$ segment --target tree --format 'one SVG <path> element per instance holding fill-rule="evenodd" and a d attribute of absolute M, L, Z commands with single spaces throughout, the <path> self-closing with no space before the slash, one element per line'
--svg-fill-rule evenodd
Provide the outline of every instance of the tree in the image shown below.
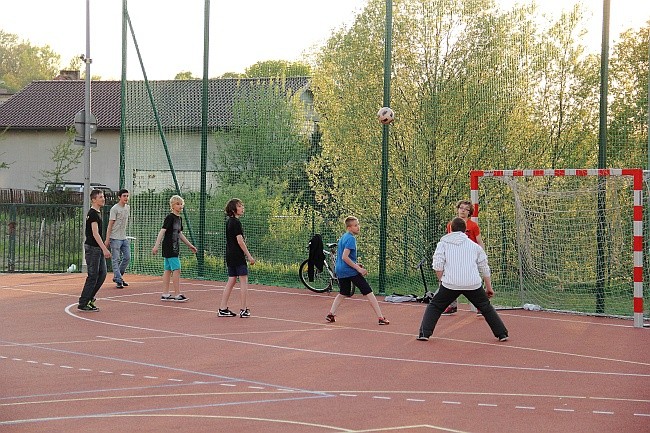
<path fill-rule="evenodd" d="M 220 183 L 227 185 L 246 183 L 252 186 L 269 185 L 272 193 L 283 190 L 283 181 L 295 177 L 297 172 L 304 174 L 303 166 L 307 148 L 305 135 L 302 129 L 304 115 L 303 108 L 296 95 L 290 95 L 288 91 L 282 84 L 271 81 L 270 83 L 255 83 L 248 87 L 241 87 L 233 102 L 233 117 L 231 130 L 217 134 L 218 151 L 212 156 L 212 160 L 220 175 Z"/>
<path fill-rule="evenodd" d="M 250 78 L 261 77 L 282 77 L 305 76 L 310 76 L 311 74 L 310 66 L 300 62 L 291 62 L 283 60 L 269 60 L 257 62 L 245 69 L 245 76 Z"/>
<path fill-rule="evenodd" d="M 246 78 L 246 75 L 242 73 L 230 72 L 225 72 L 225 73 L 218 77 L 219 78 Z"/>
<path fill-rule="evenodd" d="M 593 152 L 584 152 L 593 142 L 593 130 L 583 123 L 593 124 L 593 76 L 586 68 L 579 43 L 582 16 L 578 8 L 565 13 L 546 30 L 542 28 L 534 5 L 516 6 L 510 11 L 501 12 L 492 0 L 394 0 L 391 81 L 391 107 L 396 111 L 396 122 L 389 127 L 388 168 L 389 187 L 388 204 L 388 244 L 395 246 L 390 253 L 402 258 L 410 247 L 403 238 L 406 232 L 418 249 L 429 248 L 442 233 L 450 214 L 449 204 L 469 195 L 467 174 L 473 169 L 573 166 L 593 160 Z M 368 221 L 379 217 L 382 128 L 373 116 L 382 104 L 385 11 L 384 0 L 370 0 L 351 26 L 334 33 L 317 56 L 312 86 L 323 132 L 322 152 L 309 163 L 310 180 L 317 198 L 339 214 L 354 213 Z M 389 260 L 388 265 L 399 264 L 400 260 Z"/>
<path fill-rule="evenodd" d="M 184 71 L 177 73 L 175 77 L 173 78 L 176 80 L 195 80 L 199 78 L 195 77 L 194 77 L 190 71 Z"/>
<path fill-rule="evenodd" d="M 4 161 L 0 161 L 0 169 L 8 169 L 11 164 Z M 0 139 L 3 139 L 3 135 L 4 135 L 8 128 L 3 130 L 0 133 Z M 1 153 L 0 156 L 6 155 L 5 154 L 5 153 Z"/>
<path fill-rule="evenodd" d="M 55 146 L 54 148 L 49 150 L 52 156 L 52 160 L 54 163 L 54 168 L 41 170 L 38 172 L 43 176 L 40 180 L 43 184 L 50 183 L 56 186 L 66 182 L 65 176 L 79 165 L 84 151 L 83 146 L 79 146 L 73 143 L 75 131 L 71 128 L 66 134 L 66 138 Z"/>
<path fill-rule="evenodd" d="M 611 119 L 608 128 L 608 137 L 607 166 L 645 167 L 647 163 L 648 123 L 648 73 L 650 66 L 648 55 L 648 43 L 650 35 L 650 22 L 645 26 L 637 31 L 629 30 L 622 34 L 620 40 L 613 48 L 613 52 L 610 64 L 610 95 L 612 99 L 610 106 Z"/>
<path fill-rule="evenodd" d="M 570 11 L 562 14 L 558 20 L 550 25 L 539 41 L 533 40 L 531 45 L 533 54 L 527 67 L 523 72 L 529 75 L 530 85 L 526 94 L 529 101 L 528 129 L 533 150 L 526 159 L 527 165 L 536 164 L 549 168 L 590 167 L 596 166 L 598 147 L 594 146 L 598 122 L 598 75 L 600 58 L 588 57 L 583 56 L 584 47 L 580 45 L 580 41 L 586 32 L 582 25 L 584 15 L 578 4 Z"/>
<path fill-rule="evenodd" d="M 18 91 L 34 80 L 50 80 L 57 76 L 59 71 L 60 55 L 55 53 L 48 45 L 42 47 L 34 46 L 28 41 L 19 41 L 18 36 L 0 30 L 0 81 L 4 82 L 3 86 L 11 91 Z"/>

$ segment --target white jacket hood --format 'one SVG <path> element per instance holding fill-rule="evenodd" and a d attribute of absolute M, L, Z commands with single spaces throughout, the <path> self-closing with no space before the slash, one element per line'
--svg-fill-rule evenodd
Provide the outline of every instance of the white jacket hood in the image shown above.
<path fill-rule="evenodd" d="M 468 237 L 464 232 L 451 232 L 441 237 L 440 241 L 446 243 L 454 245 L 459 245 L 464 242 L 470 239 Z"/>

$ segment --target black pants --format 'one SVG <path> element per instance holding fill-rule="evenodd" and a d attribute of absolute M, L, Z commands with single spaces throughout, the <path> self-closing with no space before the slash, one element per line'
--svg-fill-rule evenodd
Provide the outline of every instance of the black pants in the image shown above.
<path fill-rule="evenodd" d="M 84 244 L 85 256 L 88 274 L 79 300 L 79 306 L 85 306 L 90 301 L 94 299 L 96 295 L 106 278 L 107 274 L 107 265 L 101 248 Z"/>
<path fill-rule="evenodd" d="M 444 310 L 455 300 L 462 294 L 481 312 L 496 338 L 503 335 L 508 335 L 508 331 L 497 312 L 491 304 L 487 296 L 485 291 L 482 287 L 472 290 L 451 290 L 441 285 L 439 289 L 431 301 L 427 306 L 420 327 L 420 334 L 426 337 L 431 336 L 440 317 Z"/>

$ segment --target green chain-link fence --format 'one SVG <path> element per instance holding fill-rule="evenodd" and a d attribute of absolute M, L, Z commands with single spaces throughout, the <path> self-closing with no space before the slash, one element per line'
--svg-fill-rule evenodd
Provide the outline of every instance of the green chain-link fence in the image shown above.
<path fill-rule="evenodd" d="M 431 253 L 454 213 L 455 201 L 469 198 L 469 173 L 471 169 L 597 168 L 599 152 L 600 52 L 590 52 L 581 39 L 587 17 L 578 4 L 548 22 L 530 5 L 500 11 L 492 1 L 370 0 L 350 26 L 338 30 L 315 52 L 310 76 L 288 70 L 273 78 L 246 77 L 210 79 L 205 93 L 202 80 L 124 81 L 122 179 L 132 194 L 130 232 L 136 239 L 132 271 L 155 275 L 162 272 L 162 260 L 151 256 L 150 249 L 167 212 L 169 196 L 178 193 L 186 199 L 185 232 L 200 249 L 197 257 L 182 249 L 183 276 L 224 281 L 224 206 L 231 197 L 241 198 L 247 209 L 242 221 L 249 248 L 259 262 L 250 270 L 253 283 L 299 287 L 297 265 L 307 256 L 306 243 L 313 233 L 321 233 L 326 241 L 335 241 L 344 230 L 343 218 L 351 213 L 360 218 L 359 253 L 376 291 L 422 294 L 423 286 L 416 264 Z M 610 51 L 606 167 L 648 167 L 648 26 L 618 35 Z M 386 230 L 380 233 L 382 128 L 374 115 L 382 105 L 386 3 L 392 3 L 391 105 L 397 120 L 389 127 Z M 547 234 L 528 246 L 555 260 L 565 254 L 563 234 L 567 227 L 550 225 Z M 612 286 L 609 295 L 629 301 L 628 315 L 632 315 L 632 272 L 632 254 L 621 256 L 621 273 L 630 279 Z M 379 287 L 380 242 L 386 241 L 385 286 Z M 502 205 L 502 221 L 516 223 L 515 202 Z M 530 301 L 519 294 L 496 301 L 503 306 L 517 306 Z M 574 299 L 556 308 L 590 312 L 589 302 L 577 306 Z M 574 266 L 592 266 L 593 253 L 587 250 Z M 488 255 L 501 249 L 485 236 Z M 136 36 L 138 17 L 129 17 Z M 588 287 L 574 298 L 591 296 Z M 589 185 L 567 184 L 576 191 Z M 426 272 L 430 287 L 435 283 L 430 271 Z"/>

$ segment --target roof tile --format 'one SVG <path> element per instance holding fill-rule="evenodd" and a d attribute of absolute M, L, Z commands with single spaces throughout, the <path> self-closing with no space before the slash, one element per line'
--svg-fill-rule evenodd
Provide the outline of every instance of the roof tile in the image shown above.
<path fill-rule="evenodd" d="M 85 80 L 66 81 L 52 80 L 54 81 L 34 81 L 0 105 L 0 128 L 23 129 L 66 129 L 73 126 L 75 114 L 84 108 Z M 162 126 L 200 128 L 201 122 L 202 80 L 169 80 L 148 82 L 156 105 Z M 280 83 L 292 94 L 308 86 L 309 81 L 308 77 L 289 77 L 281 81 L 277 79 L 267 78 L 233 79 L 213 79 L 209 81 L 209 91 L 208 124 L 212 127 L 221 127 L 229 125 L 232 119 L 232 105 L 238 95 L 250 92 L 254 87 Z M 91 85 L 91 111 L 98 119 L 98 129 L 120 129 L 120 106 L 121 90 L 120 81 L 93 81 Z M 129 119 L 139 118 L 137 122 L 155 124 L 147 90 L 143 81 L 127 81 L 125 94 L 128 101 L 127 110 Z M 185 106 L 185 110 L 178 109 Z"/>

